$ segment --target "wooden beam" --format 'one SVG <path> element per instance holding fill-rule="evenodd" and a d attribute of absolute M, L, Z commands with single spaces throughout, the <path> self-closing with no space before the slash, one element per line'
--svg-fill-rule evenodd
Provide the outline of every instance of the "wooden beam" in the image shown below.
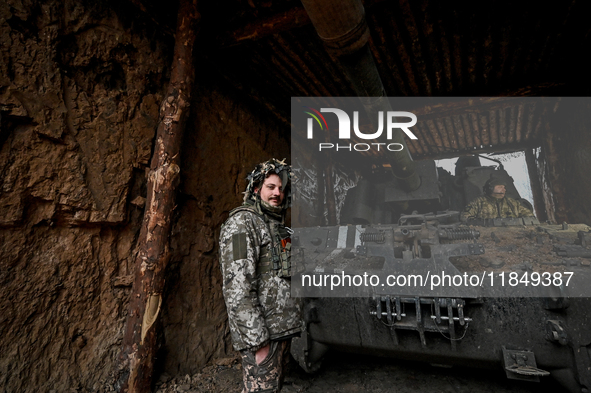
<path fill-rule="evenodd" d="M 540 175 L 538 172 L 538 167 L 534 149 L 525 149 L 525 156 L 532 193 L 534 207 L 536 214 L 536 216 L 540 222 L 545 222 L 548 220 L 548 216 L 545 205 L 543 191 L 540 179 Z"/>
<path fill-rule="evenodd" d="M 183 134 L 188 116 L 192 89 L 195 75 L 193 57 L 193 49 L 200 15 L 197 10 L 197 0 L 181 0 L 179 9 L 170 81 L 166 95 L 160 107 L 160 120 L 157 128 L 155 144 L 148 178 L 146 207 L 137 246 L 138 252 L 135 258 L 135 271 L 122 347 L 117 366 L 115 385 L 119 392 L 147 393 L 151 391 L 151 383 L 157 345 L 157 321 L 160 315 L 165 278 L 166 267 L 170 259 L 170 234 L 180 169 L 180 150 Z"/>
<path fill-rule="evenodd" d="M 302 7 L 296 7 L 286 11 L 282 12 L 275 15 L 246 24 L 220 36 L 216 41 L 217 45 L 225 48 L 234 46 L 246 41 L 253 41 L 275 34 L 287 31 L 292 29 L 310 24 L 310 20 L 304 8 Z"/>

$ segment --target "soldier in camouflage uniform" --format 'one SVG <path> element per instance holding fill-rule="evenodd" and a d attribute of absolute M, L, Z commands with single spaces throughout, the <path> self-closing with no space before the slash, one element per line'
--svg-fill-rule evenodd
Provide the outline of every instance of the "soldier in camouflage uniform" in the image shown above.
<path fill-rule="evenodd" d="M 243 392 L 280 392 L 284 368 L 289 356 L 289 345 L 291 338 L 299 334 L 301 329 L 300 304 L 291 295 L 290 229 L 284 226 L 285 213 L 290 204 L 290 166 L 283 161 L 272 159 L 258 165 L 249 176 L 243 205 L 231 211 L 228 219 L 222 226 L 220 237 L 220 261 L 223 278 L 223 293 L 228 313 L 230 330 L 234 349 L 240 351 L 242 357 L 244 385 Z"/>
<path fill-rule="evenodd" d="M 506 189 L 506 184 L 503 179 L 491 177 L 487 182 L 483 188 L 485 195 L 476 198 L 466 206 L 462 215 L 462 220 L 475 219 L 510 218 L 527 217 L 533 217 L 533 212 L 521 202 L 505 195 Z"/>

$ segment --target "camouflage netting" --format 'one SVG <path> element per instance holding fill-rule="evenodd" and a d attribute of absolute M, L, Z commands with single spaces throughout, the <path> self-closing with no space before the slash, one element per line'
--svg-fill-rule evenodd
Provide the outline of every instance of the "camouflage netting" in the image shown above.
<path fill-rule="evenodd" d="M 254 201 L 255 190 L 260 188 L 266 178 L 273 174 L 278 175 L 281 179 L 283 188 L 286 192 L 285 198 L 282 204 L 283 207 L 291 207 L 291 185 L 290 181 L 293 176 L 290 165 L 286 164 L 286 159 L 280 160 L 273 158 L 264 162 L 257 164 L 251 173 L 247 177 L 247 185 L 246 190 L 244 193 L 244 202 L 250 199 Z"/>

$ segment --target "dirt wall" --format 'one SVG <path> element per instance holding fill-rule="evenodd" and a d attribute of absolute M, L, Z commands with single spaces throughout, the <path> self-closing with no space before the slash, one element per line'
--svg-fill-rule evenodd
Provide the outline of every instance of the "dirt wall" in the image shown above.
<path fill-rule="evenodd" d="M 16 0 L 0 3 L 0 126 L 0 390 L 9 392 L 86 390 L 97 391 L 105 388 L 114 357 L 118 352 L 129 290 L 133 247 L 141 218 L 141 208 L 135 205 L 145 186 L 144 172 L 151 155 L 152 143 L 169 60 L 169 43 L 126 15 L 131 12 L 105 3 L 82 3 L 75 1 L 46 1 L 42 3 Z"/>
<path fill-rule="evenodd" d="M 280 159 L 289 157 L 290 128 L 274 123 L 267 115 L 248 105 L 247 101 L 235 96 L 230 90 L 217 88 L 208 81 L 207 75 L 201 74 L 197 83 L 197 97 L 192 107 L 191 119 L 186 131 L 183 152 L 181 192 L 178 198 L 178 218 L 173 229 L 172 247 L 174 252 L 170 271 L 164 310 L 165 344 L 163 348 L 164 368 L 168 374 L 194 374 L 212 359 L 233 356 L 227 323 L 227 316 L 221 290 L 222 283 L 218 260 L 218 244 L 219 230 L 229 211 L 242 203 L 243 193 L 246 186 L 245 178 L 255 165 L 272 157 Z"/>
<path fill-rule="evenodd" d="M 0 199 L 0 391 L 105 391 L 120 344 L 130 290 L 134 247 L 142 218 L 145 193 L 145 171 L 149 161 L 158 118 L 158 109 L 167 80 L 173 38 L 159 35 L 156 28 L 129 2 L 44 1 L 10 0 L 0 3 Z M 196 370 L 213 358 L 228 356 L 230 349 L 216 256 L 218 228 L 229 210 L 239 202 L 245 176 L 254 164 L 272 155 L 288 156 L 288 137 L 262 113 L 239 102 L 245 101 L 218 87 L 210 71 L 199 71 L 191 124 L 187 131 L 173 245 L 173 256 L 165 311 L 162 364 L 169 372 Z"/>

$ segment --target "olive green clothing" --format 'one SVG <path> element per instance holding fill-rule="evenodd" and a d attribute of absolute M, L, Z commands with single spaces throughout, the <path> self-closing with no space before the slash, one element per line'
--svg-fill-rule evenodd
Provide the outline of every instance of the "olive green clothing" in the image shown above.
<path fill-rule="evenodd" d="M 526 217 L 532 217 L 534 216 L 532 211 L 519 201 L 510 197 L 506 196 L 502 198 L 496 198 L 488 195 L 478 197 L 471 202 L 466 206 L 462 215 L 462 220 L 475 219 L 511 218 Z"/>

